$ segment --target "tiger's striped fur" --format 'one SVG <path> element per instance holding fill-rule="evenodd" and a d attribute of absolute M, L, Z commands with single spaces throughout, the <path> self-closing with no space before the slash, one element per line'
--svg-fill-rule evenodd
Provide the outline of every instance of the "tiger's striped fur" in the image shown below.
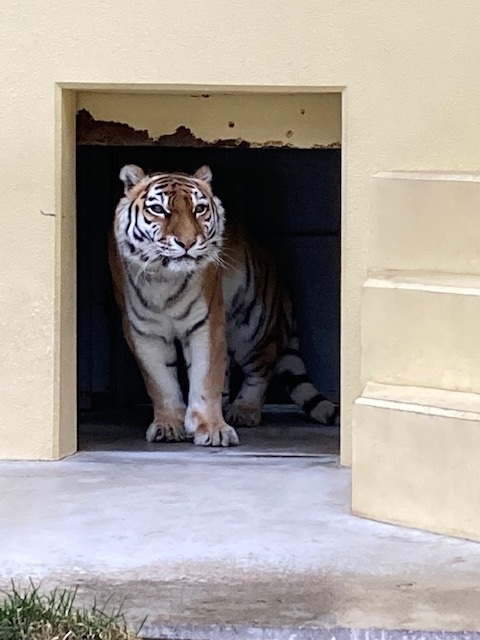
<path fill-rule="evenodd" d="M 147 175 L 136 165 L 126 165 L 119 174 L 125 186 L 125 194 L 117 206 L 109 256 L 117 302 L 121 310 L 124 334 L 141 370 L 153 404 L 154 418 L 145 435 L 149 441 L 194 439 L 196 445 L 238 445 L 238 436 L 230 424 L 259 425 L 267 387 L 275 369 L 279 372 L 295 402 L 320 423 L 331 424 L 336 418 L 336 407 L 317 391 L 309 380 L 298 350 L 298 341 L 294 330 L 290 298 L 282 286 L 271 258 L 232 225 L 225 230 L 224 208 L 211 189 L 211 171 L 204 166 L 192 176 L 162 173 Z M 176 340 L 180 342 L 188 369 L 189 395 L 186 407 L 177 378 Z M 245 377 L 237 397 L 229 404 L 229 371 L 232 364 L 240 365 Z"/>

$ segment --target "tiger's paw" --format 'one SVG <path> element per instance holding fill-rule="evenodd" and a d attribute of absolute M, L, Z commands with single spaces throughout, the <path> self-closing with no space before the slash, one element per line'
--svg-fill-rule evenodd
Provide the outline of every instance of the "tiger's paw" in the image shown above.
<path fill-rule="evenodd" d="M 308 413 L 309 417 L 323 425 L 330 426 L 339 426 L 339 407 L 328 400 L 324 400 L 319 402 L 317 406 Z"/>
<path fill-rule="evenodd" d="M 194 434 L 194 444 L 201 446 L 211 446 L 216 447 L 221 446 L 225 447 L 232 446 L 237 446 L 239 443 L 239 438 L 234 428 L 224 422 L 218 426 L 200 425 L 196 430 Z"/>
<path fill-rule="evenodd" d="M 154 421 L 150 424 L 146 432 L 146 440 L 151 443 L 158 442 L 180 442 L 186 440 L 186 434 L 184 426 L 184 412 L 180 411 L 171 416 L 167 414 L 155 417 Z"/>
<path fill-rule="evenodd" d="M 239 402 L 235 402 L 226 409 L 225 414 L 226 419 L 228 422 L 237 426 L 243 426 L 254 427 L 260 425 L 262 408 L 256 405 L 246 405 Z"/>

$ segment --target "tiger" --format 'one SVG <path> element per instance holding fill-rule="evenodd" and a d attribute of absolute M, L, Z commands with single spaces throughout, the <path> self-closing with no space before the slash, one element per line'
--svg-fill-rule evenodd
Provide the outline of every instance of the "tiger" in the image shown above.
<path fill-rule="evenodd" d="M 293 401 L 311 418 L 322 424 L 338 423 L 338 407 L 313 387 L 301 358 L 290 296 L 280 277 L 271 255 L 236 224 L 227 223 L 223 205 L 212 189 L 212 170 L 205 164 L 194 173 L 145 173 L 140 167 L 130 164 L 120 170 L 124 193 L 117 205 L 109 241 L 109 261 L 116 302 L 120 311 L 124 336 L 137 362 L 153 405 L 153 419 L 146 432 L 146 440 L 150 442 L 191 440 L 199 446 L 234 446 L 240 443 L 234 426 L 259 426 L 268 386 L 275 371 L 281 377 Z M 188 397 L 185 402 L 178 376 L 178 344 L 181 348 L 188 373 Z M 236 397 L 230 398 L 230 371 L 234 365 L 242 370 L 243 382 Z"/>

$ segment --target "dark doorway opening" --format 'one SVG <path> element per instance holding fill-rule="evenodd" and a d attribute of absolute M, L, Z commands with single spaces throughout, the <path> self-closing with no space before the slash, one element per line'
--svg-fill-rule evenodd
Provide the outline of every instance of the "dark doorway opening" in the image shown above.
<path fill-rule="evenodd" d="M 192 172 L 203 164 L 209 164 L 213 171 L 215 192 L 221 198 L 228 216 L 242 220 L 274 253 L 294 295 L 302 353 L 310 376 L 317 387 L 334 401 L 339 402 L 340 317 L 340 221 L 341 149 L 264 149 L 78 145 L 77 150 L 77 266 L 79 435 L 82 448 L 82 436 L 101 430 L 102 420 L 111 426 L 101 433 L 105 447 L 114 439 L 115 425 L 119 420 L 126 434 L 131 424 L 132 438 L 138 438 L 141 431 L 149 425 L 149 401 L 139 371 L 122 335 L 119 317 L 114 301 L 107 259 L 107 238 L 122 187 L 118 177 L 121 167 L 128 163 L 138 164 L 147 170 L 183 171 Z M 290 404 L 290 399 L 274 379 L 266 402 L 277 405 Z M 288 424 L 302 421 L 292 415 Z"/>

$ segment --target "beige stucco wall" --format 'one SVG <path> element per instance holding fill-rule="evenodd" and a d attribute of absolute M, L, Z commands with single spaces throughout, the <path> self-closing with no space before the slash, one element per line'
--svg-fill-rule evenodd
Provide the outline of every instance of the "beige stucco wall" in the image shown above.
<path fill-rule="evenodd" d="M 70 140 L 75 101 L 71 94 L 61 96 L 58 87 L 112 90 L 119 84 L 127 90 L 186 85 L 199 90 L 237 86 L 242 90 L 343 89 L 344 211 L 342 354 L 344 461 L 349 462 L 352 402 L 361 392 L 360 361 L 360 293 L 366 277 L 368 235 L 372 219 L 380 213 L 370 199 L 371 175 L 384 169 L 471 169 L 478 166 L 480 143 L 480 58 L 478 54 L 480 7 L 477 0 L 422 0 L 405 4 L 394 0 L 298 0 L 293 3 L 251 0 L 231 4 L 218 0 L 194 2 L 142 0 L 134 6 L 124 0 L 75 2 L 31 1 L 20 6 L 12 0 L 3 0 L 0 28 L 2 82 L 1 87 L 2 229 L 0 259 L 0 390 L 0 456 L 12 458 L 50 458 L 70 452 L 74 445 L 71 438 L 59 441 L 59 410 L 70 420 L 74 334 L 71 283 L 67 278 L 73 250 L 73 170 Z M 62 378 L 66 400 L 62 402 L 54 383 Z M 55 258 L 64 264 L 55 277 Z M 62 321 L 65 333 L 54 338 Z M 63 192 L 58 187 L 61 174 L 65 179 Z M 57 216 L 42 216 L 40 210 Z"/>
<path fill-rule="evenodd" d="M 363 286 L 361 310 L 361 374 L 363 391 L 354 406 L 352 508 L 354 513 L 389 522 L 480 540 L 480 487 L 478 470 L 480 466 L 480 352 L 478 334 L 480 319 L 479 205 L 480 171 L 379 172 L 371 181 L 372 207 L 368 264 L 368 277 Z"/>

